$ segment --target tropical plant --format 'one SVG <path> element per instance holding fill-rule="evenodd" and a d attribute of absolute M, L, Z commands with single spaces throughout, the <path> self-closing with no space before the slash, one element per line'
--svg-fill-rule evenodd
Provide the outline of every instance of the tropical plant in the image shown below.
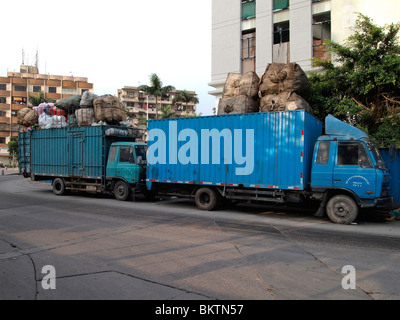
<path fill-rule="evenodd" d="M 381 27 L 375 25 L 369 17 L 360 14 L 356 22 L 353 35 L 349 37 L 343 45 L 332 41 L 327 41 L 328 49 L 332 54 L 333 61 L 315 60 L 317 64 L 322 67 L 323 72 L 311 75 L 310 80 L 312 87 L 312 94 L 310 102 L 317 117 L 322 119 L 329 113 L 364 130 L 373 138 L 379 141 L 383 141 L 386 146 L 392 141 L 400 145 L 400 50 L 399 39 L 400 23 L 392 24 Z"/>
<path fill-rule="evenodd" d="M 44 97 L 44 93 L 41 91 L 40 90 L 36 96 L 29 96 L 28 98 L 28 102 L 33 106 L 38 106 L 42 103 L 48 103 L 52 101 L 53 100 L 47 99 Z"/>
<path fill-rule="evenodd" d="M 172 100 L 172 105 L 174 105 L 178 102 L 182 102 L 185 103 L 186 115 L 185 115 L 187 118 L 188 114 L 188 105 L 189 103 L 193 103 L 195 104 L 199 103 L 199 99 L 194 95 L 191 94 L 186 91 L 180 91 L 179 95 Z"/>
<path fill-rule="evenodd" d="M 165 119 L 174 118 L 175 116 L 175 112 L 172 110 L 171 105 L 168 105 L 161 108 L 161 113 L 160 117 L 161 119 Z"/>
<path fill-rule="evenodd" d="M 166 86 L 163 86 L 161 79 L 157 76 L 158 75 L 154 73 L 150 75 L 150 86 L 146 85 L 142 85 L 138 87 L 138 90 L 146 93 L 146 95 L 151 95 L 155 96 L 156 102 L 156 118 L 158 118 L 158 98 L 164 97 L 167 93 L 172 91 L 176 88 L 170 85 Z"/>

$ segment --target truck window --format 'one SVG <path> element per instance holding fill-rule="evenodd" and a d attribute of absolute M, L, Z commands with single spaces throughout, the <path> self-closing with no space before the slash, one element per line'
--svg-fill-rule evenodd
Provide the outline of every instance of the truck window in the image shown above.
<path fill-rule="evenodd" d="M 141 163 L 146 163 L 146 150 L 147 146 L 141 145 L 136 145 L 135 147 L 136 157 L 138 161 L 138 165 L 139 163 L 139 158 L 141 161 Z"/>
<path fill-rule="evenodd" d="M 339 143 L 338 156 L 338 165 L 358 165 L 364 168 L 372 168 L 372 165 L 365 148 L 363 144 L 359 143 L 346 143 L 342 142 L 344 143 Z"/>
<path fill-rule="evenodd" d="M 121 162 L 126 163 L 124 162 L 131 163 L 135 163 L 132 148 L 130 147 L 120 147 L 120 156 L 119 160 L 120 164 Z"/>
<path fill-rule="evenodd" d="M 116 152 L 116 148 L 117 147 L 113 146 L 110 151 L 109 158 L 109 162 L 114 162 L 115 160 Z"/>
<path fill-rule="evenodd" d="M 319 148 L 317 156 L 317 164 L 320 164 L 325 165 L 329 163 L 330 147 L 330 142 L 321 142 L 319 146 Z"/>

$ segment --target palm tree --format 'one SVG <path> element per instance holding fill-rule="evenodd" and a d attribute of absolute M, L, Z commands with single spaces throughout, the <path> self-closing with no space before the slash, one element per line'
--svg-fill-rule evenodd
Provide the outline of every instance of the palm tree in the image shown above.
<path fill-rule="evenodd" d="M 171 109 L 171 105 L 167 105 L 167 106 L 161 108 L 161 119 L 175 118 L 175 112 Z"/>
<path fill-rule="evenodd" d="M 194 95 L 192 95 L 186 91 L 180 91 L 179 95 L 175 98 L 172 101 L 173 106 L 176 102 L 184 102 L 186 106 L 186 116 L 187 118 L 188 107 L 188 103 L 192 102 L 192 103 L 196 104 L 199 103 L 199 99 Z"/>
<path fill-rule="evenodd" d="M 158 118 L 158 108 L 157 106 L 159 96 L 160 98 L 164 96 L 169 92 L 170 92 L 176 88 L 174 87 L 169 85 L 163 87 L 163 84 L 161 80 L 157 75 L 157 74 L 154 73 L 150 75 L 150 86 L 144 85 L 139 86 L 138 89 L 139 91 L 143 91 L 148 95 L 154 95 L 156 100 L 156 118 Z"/>

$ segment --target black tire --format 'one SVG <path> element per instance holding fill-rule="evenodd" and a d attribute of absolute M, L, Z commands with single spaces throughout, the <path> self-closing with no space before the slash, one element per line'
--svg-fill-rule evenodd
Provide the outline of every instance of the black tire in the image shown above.
<path fill-rule="evenodd" d="M 207 188 L 202 188 L 198 189 L 195 195 L 195 202 L 198 209 L 206 211 L 210 211 L 214 209 L 217 206 L 218 202 L 218 198 L 217 194 L 213 189 Z"/>
<path fill-rule="evenodd" d="M 339 224 L 350 224 L 357 218 L 358 214 L 358 207 L 355 201 L 351 197 L 344 195 L 336 195 L 329 200 L 326 207 L 326 211 L 328 216 L 332 222 Z"/>
<path fill-rule="evenodd" d="M 120 201 L 125 201 L 129 198 L 130 194 L 130 188 L 128 184 L 123 181 L 117 181 L 114 186 L 114 188 L 113 192 L 116 199 Z"/>
<path fill-rule="evenodd" d="M 56 178 L 53 182 L 53 193 L 57 195 L 64 195 L 66 191 L 65 187 L 65 183 L 63 179 L 59 178 Z"/>

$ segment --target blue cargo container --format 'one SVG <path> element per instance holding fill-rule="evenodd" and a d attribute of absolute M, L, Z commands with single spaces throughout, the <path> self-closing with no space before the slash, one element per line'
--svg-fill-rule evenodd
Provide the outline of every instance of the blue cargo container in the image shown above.
<path fill-rule="evenodd" d="M 149 121 L 147 189 L 162 193 L 193 197 L 198 208 L 204 210 L 212 210 L 219 204 L 242 201 L 259 201 L 286 204 L 305 204 L 310 207 L 314 204 L 319 205 L 318 216 L 327 213 L 330 219 L 337 223 L 350 223 L 355 220 L 361 209 L 374 207 L 388 209 L 392 204 L 393 199 L 388 194 L 390 177 L 377 148 L 364 132 L 331 116 L 327 117 L 325 123 L 325 135 L 322 137 L 322 123 L 304 110 L 294 111 L 229 115 Z"/>
<path fill-rule="evenodd" d="M 149 183 L 158 182 L 224 186 L 240 186 L 248 188 L 258 188 L 292 190 L 303 190 L 310 183 L 311 173 L 311 162 L 315 143 L 322 132 L 322 122 L 303 111 L 287 112 L 262 113 L 204 117 L 149 121 L 149 132 L 154 134 L 155 141 L 149 141 L 149 159 L 155 159 L 149 163 L 148 179 Z M 148 138 L 153 140 L 152 135 Z"/>
<path fill-rule="evenodd" d="M 388 149 L 380 149 L 382 156 L 383 160 L 390 171 L 391 175 L 391 179 L 389 185 L 389 193 L 393 198 L 393 209 L 400 209 L 400 150 L 394 150 L 392 157 Z"/>
<path fill-rule="evenodd" d="M 19 133 L 19 147 L 21 155 L 20 160 L 20 171 L 26 176 L 30 176 L 34 181 L 45 180 L 53 180 L 53 191 L 57 194 L 62 194 L 67 190 L 74 190 L 96 192 L 113 191 L 118 200 L 125 200 L 137 186 L 141 178 L 144 186 L 145 174 L 145 164 L 137 162 L 136 153 L 143 149 L 141 153 L 145 155 L 145 144 L 135 143 L 139 131 L 128 128 L 109 126 L 89 126 L 85 127 L 73 127 L 43 130 L 34 130 L 29 133 Z M 143 155 L 138 161 L 142 162 Z"/>

